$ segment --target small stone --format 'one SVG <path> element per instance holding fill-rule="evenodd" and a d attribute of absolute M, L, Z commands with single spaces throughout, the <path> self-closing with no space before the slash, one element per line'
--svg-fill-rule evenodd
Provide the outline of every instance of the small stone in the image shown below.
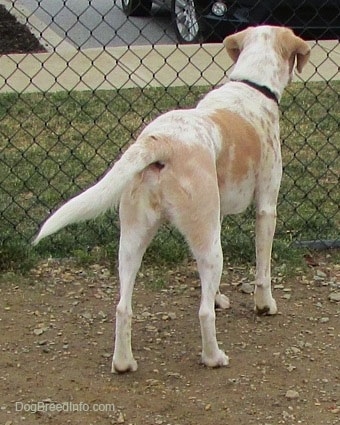
<path fill-rule="evenodd" d="M 329 299 L 330 301 L 339 302 L 340 302 L 340 292 L 332 292 L 331 294 L 330 292 Z"/>
<path fill-rule="evenodd" d="M 82 315 L 82 317 L 88 320 L 91 320 L 92 318 L 92 316 L 90 312 L 85 311 Z"/>
<path fill-rule="evenodd" d="M 294 399 L 300 398 L 299 397 L 299 393 L 295 390 L 288 390 L 285 395 L 286 398 L 291 400 Z"/>
<path fill-rule="evenodd" d="M 176 318 L 177 317 L 175 312 L 169 312 L 168 315 L 171 320 L 175 320 Z"/>
<path fill-rule="evenodd" d="M 325 278 L 317 275 L 314 275 L 313 278 L 315 281 L 324 281 Z"/>
<path fill-rule="evenodd" d="M 40 328 L 37 328 L 33 330 L 34 335 L 39 336 L 43 334 L 44 333 L 44 329 Z"/>
<path fill-rule="evenodd" d="M 107 318 L 107 314 L 102 311 L 99 311 L 98 313 L 98 317 L 101 319 L 105 319 Z"/>
<path fill-rule="evenodd" d="M 181 377 L 180 373 L 174 372 L 167 372 L 167 376 L 171 377 L 180 378 L 181 378 Z"/>
<path fill-rule="evenodd" d="M 318 276 L 320 278 L 326 278 L 327 276 L 328 275 L 324 272 L 320 270 L 317 270 L 316 272 L 316 276 Z"/>
<path fill-rule="evenodd" d="M 328 323 L 330 319 L 327 317 L 323 317 L 319 319 L 320 323 Z"/>
<path fill-rule="evenodd" d="M 205 410 L 207 411 L 211 410 L 211 404 L 210 403 L 205 406 Z"/>
<path fill-rule="evenodd" d="M 252 294 L 254 291 L 254 285 L 250 283 L 246 282 L 243 282 L 240 287 L 240 291 L 246 294 Z"/>
<path fill-rule="evenodd" d="M 123 412 L 119 412 L 119 414 L 117 418 L 117 423 L 120 424 L 124 423 L 125 422 L 125 418 Z"/>

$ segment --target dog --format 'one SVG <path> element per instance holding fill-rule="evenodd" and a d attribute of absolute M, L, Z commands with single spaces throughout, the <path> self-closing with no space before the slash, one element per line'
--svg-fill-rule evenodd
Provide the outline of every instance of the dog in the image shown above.
<path fill-rule="evenodd" d="M 224 45 L 234 64 L 229 81 L 206 95 L 194 109 L 170 111 L 158 117 L 143 130 L 137 139 L 99 182 L 63 205 L 43 225 L 33 244 L 71 223 L 94 218 L 100 214 L 119 205 L 121 231 L 120 236 L 119 260 L 120 298 L 116 311 L 115 346 L 111 370 L 118 373 L 137 370 L 137 363 L 133 356 L 131 346 L 132 295 L 135 279 L 145 251 L 163 220 L 169 220 L 184 235 L 196 260 L 201 282 L 201 301 L 199 311 L 202 340 L 202 363 L 210 367 L 227 366 L 229 358 L 218 346 L 215 325 L 215 301 L 223 307 L 228 307 L 228 299 L 219 292 L 223 258 L 220 237 L 222 217 L 227 214 L 242 213 L 254 199 L 256 210 L 256 269 L 254 299 L 256 313 L 273 315 L 277 313 L 277 306 L 271 290 L 271 252 L 276 220 L 276 207 L 282 172 L 279 130 L 279 104 L 284 88 L 292 79 L 295 67 L 300 73 L 310 57 L 309 45 L 287 28 L 270 26 L 250 27 L 225 38 Z"/>

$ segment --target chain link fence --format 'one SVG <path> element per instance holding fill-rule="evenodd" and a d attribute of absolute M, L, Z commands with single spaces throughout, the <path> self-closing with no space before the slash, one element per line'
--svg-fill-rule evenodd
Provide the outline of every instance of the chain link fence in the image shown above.
<path fill-rule="evenodd" d="M 202 95 L 224 81 L 232 65 L 219 41 L 227 34 L 254 24 L 266 23 L 292 26 L 302 37 L 310 40 L 312 48 L 311 61 L 307 68 L 286 91 L 281 105 L 282 115 L 281 121 L 284 174 L 278 210 L 277 243 L 306 245 L 314 247 L 334 247 L 339 245 L 339 215 L 340 81 L 340 48 L 338 39 L 340 32 L 340 1 L 234 1 L 212 2 L 200 0 L 173 0 L 157 5 L 150 0 L 71 0 L 1 0 L 0 4 L 35 36 L 40 44 L 33 47 L 34 53 L 17 50 L 15 37 L 11 53 L 0 56 L 0 228 L 2 267 L 6 267 L 28 253 L 30 241 L 43 219 L 62 202 L 97 180 L 150 120 L 169 109 L 193 106 Z M 55 255 L 72 255 L 76 248 L 93 251 L 96 246 L 105 246 L 108 251 L 115 249 L 118 224 L 116 215 L 110 214 L 86 225 L 79 225 L 62 232 L 43 244 L 41 251 Z M 238 255 L 247 255 L 247 245 L 253 245 L 253 215 L 250 211 L 244 215 L 226 218 L 223 233 L 223 243 Z M 164 230 L 159 237 L 158 249 L 179 236 L 170 230 Z"/>

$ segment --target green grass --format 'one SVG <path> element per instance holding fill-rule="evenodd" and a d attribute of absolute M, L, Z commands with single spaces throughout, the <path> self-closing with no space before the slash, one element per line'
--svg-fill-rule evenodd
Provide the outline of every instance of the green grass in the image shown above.
<path fill-rule="evenodd" d="M 76 256 L 84 262 L 98 261 L 102 258 L 116 258 L 119 231 L 117 216 L 111 213 L 89 223 L 73 226 L 45 240 L 34 250 L 29 243 L 41 223 L 51 210 L 98 179 L 147 123 L 164 111 L 175 108 L 193 106 L 210 87 L 130 89 L 114 91 L 78 92 L 52 94 L 0 95 L 0 245 L 0 269 L 28 269 L 40 256 Z M 278 258 L 291 251 L 287 247 L 295 239 L 334 239 L 338 237 L 339 217 L 338 161 L 340 144 L 339 125 L 340 120 L 339 83 L 324 83 L 292 84 L 283 99 L 281 129 L 283 142 L 284 174 L 280 198 L 277 237 L 275 248 Z M 243 215 L 226 218 L 224 222 L 223 241 L 226 255 L 236 261 L 249 261 L 254 259 L 254 225 L 252 210 Z M 182 261 L 188 253 L 182 238 L 176 231 L 165 227 L 149 249 L 148 259 L 159 262 Z"/>

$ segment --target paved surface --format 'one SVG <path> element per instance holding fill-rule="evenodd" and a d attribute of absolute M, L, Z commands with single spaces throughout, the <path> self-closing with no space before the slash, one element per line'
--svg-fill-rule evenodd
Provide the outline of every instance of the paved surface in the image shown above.
<path fill-rule="evenodd" d="M 187 45 L 178 46 L 164 44 L 137 46 L 102 47 L 78 50 L 70 43 L 62 38 L 50 28 L 39 20 L 38 11 L 34 18 L 34 23 L 36 28 L 45 26 L 44 37 L 49 46 L 58 46 L 49 53 L 29 55 L 12 55 L 0 57 L 0 92 L 20 92 L 105 89 L 154 86 L 203 85 L 217 85 L 224 81 L 226 72 L 232 65 L 222 45 L 223 44 Z M 310 42 L 312 49 L 311 61 L 299 78 L 305 80 L 320 81 L 340 79 L 339 67 L 340 63 L 340 45 L 338 41 L 325 41 L 320 43 Z M 2 3 L 9 5 L 10 0 L 1 0 Z M 42 0 L 41 5 L 51 1 L 53 0 Z M 60 4 L 60 0 L 54 0 L 56 5 Z M 32 0 L 24 0 L 29 4 Z M 32 12 L 28 12 L 32 20 Z M 74 0 L 69 0 L 70 5 Z"/>
<path fill-rule="evenodd" d="M 14 6 L 11 0 L 1 0 L 2 3 L 11 4 L 12 12 L 25 17 L 32 30 L 42 38 L 46 40 L 46 44 L 58 49 L 58 39 L 74 47 L 83 49 L 103 47 L 111 47 L 129 45 L 167 44 L 175 44 L 176 37 L 172 27 L 168 8 L 154 5 L 152 11 L 152 17 L 146 17 L 142 18 L 134 17 L 128 20 L 121 9 L 121 0 L 66 0 L 40 0 L 38 7 L 37 0 L 15 0 Z M 57 35 L 51 43 L 49 43 L 51 30 Z"/>

